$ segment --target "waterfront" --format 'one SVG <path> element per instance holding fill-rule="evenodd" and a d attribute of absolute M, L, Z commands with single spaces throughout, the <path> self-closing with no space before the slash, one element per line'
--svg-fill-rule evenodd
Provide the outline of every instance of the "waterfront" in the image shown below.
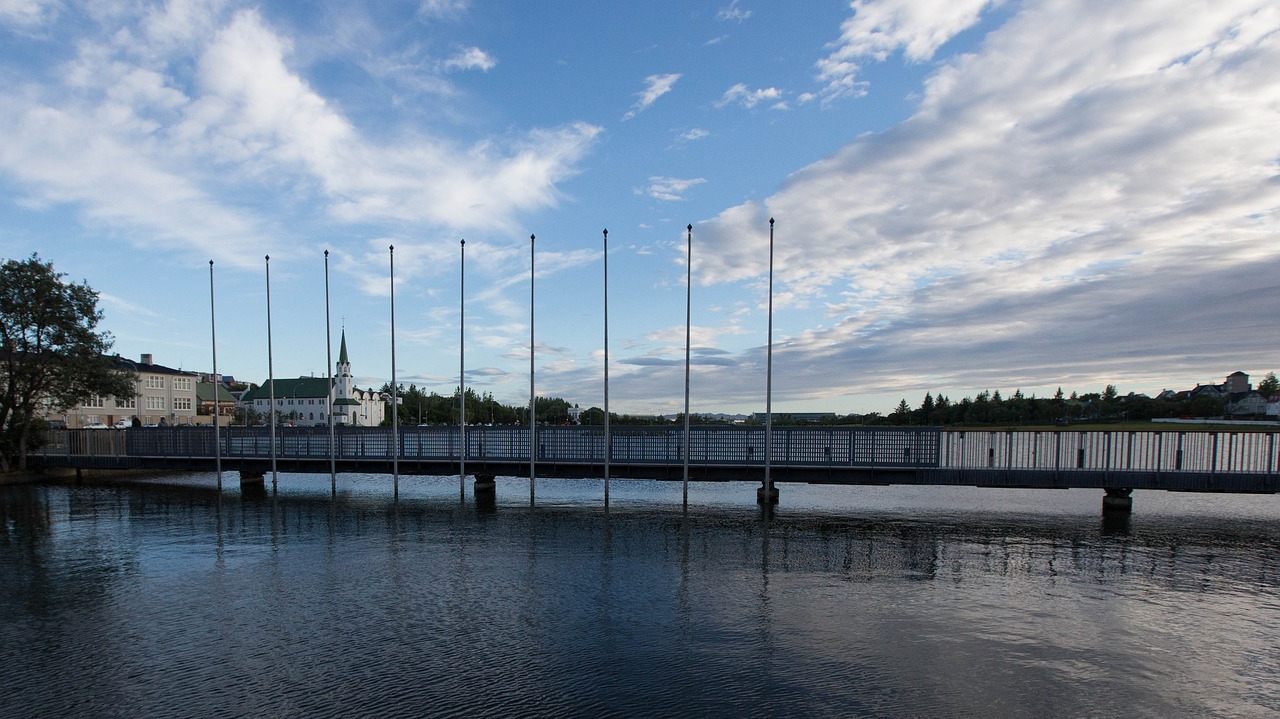
<path fill-rule="evenodd" d="M 679 484 L 614 480 L 607 511 L 599 481 L 539 480 L 532 508 L 526 480 L 499 478 L 496 507 L 490 512 L 459 496 L 458 478 L 401 477 L 398 499 L 386 475 L 341 475 L 333 498 L 328 475 L 281 475 L 278 491 L 214 494 L 209 474 L 155 478 L 143 486 L 25 486 L 0 488 L 0 602 L 9 617 L 0 627 L 0 702 L 11 716 L 1056 716 L 1273 716 L 1280 708 L 1280 497 L 1136 492 L 1133 517 L 1103 520 L 1097 490 L 998 490 L 956 487 L 829 487 L 783 484 L 781 505 L 770 519 L 760 516 L 752 484 L 691 484 L 688 511 L 681 506 Z"/>

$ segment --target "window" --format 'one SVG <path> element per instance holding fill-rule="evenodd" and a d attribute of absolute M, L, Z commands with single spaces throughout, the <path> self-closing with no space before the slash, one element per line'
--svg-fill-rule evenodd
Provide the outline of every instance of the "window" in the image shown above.
<path fill-rule="evenodd" d="M 174 378 L 173 385 L 173 389 L 176 391 L 190 391 L 192 387 L 192 383 L 190 378 Z"/>
<path fill-rule="evenodd" d="M 144 386 L 149 389 L 164 389 L 165 385 L 163 376 L 151 375 L 146 375 L 144 381 Z"/>
<path fill-rule="evenodd" d="M 149 396 L 145 398 L 145 409 L 149 411 L 162 411 L 166 409 L 164 397 Z"/>
<path fill-rule="evenodd" d="M 192 406 L 192 402 L 190 397 L 174 397 L 173 410 L 191 410 Z"/>
<path fill-rule="evenodd" d="M 118 408 L 125 409 L 136 409 L 137 405 L 136 398 L 132 397 L 127 399 L 121 399 L 117 398 L 115 401 Z"/>
<path fill-rule="evenodd" d="M 86 408 L 104 408 L 105 406 L 104 398 L 100 397 L 91 397 L 84 401 L 82 406 Z"/>

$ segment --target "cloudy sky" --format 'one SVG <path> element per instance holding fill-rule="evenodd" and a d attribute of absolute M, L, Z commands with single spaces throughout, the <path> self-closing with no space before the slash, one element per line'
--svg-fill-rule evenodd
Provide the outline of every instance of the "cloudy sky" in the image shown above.
<path fill-rule="evenodd" d="M 344 327 L 359 384 L 377 386 L 392 376 L 390 268 L 394 244 L 396 377 L 446 395 L 457 386 L 462 346 L 469 386 L 512 404 L 528 402 L 530 354 L 530 252 L 533 245 L 537 392 L 589 406 L 602 404 L 604 363 L 604 229 L 608 230 L 610 405 L 615 412 L 668 413 L 683 408 L 687 225 L 692 225 L 692 411 L 760 411 L 765 403 L 770 221 L 774 224 L 773 377 L 774 411 L 889 412 L 901 397 L 916 406 L 927 390 L 957 399 L 985 390 L 1151 392 L 1280 369 L 1280 72 L 1280 7 L 1272 0 L 862 0 L 797 4 L 759 0 L 665 3 L 486 2 L 482 0 L 288 3 L 0 0 L 0 258 L 25 258 L 33 252 L 96 289 L 120 354 L 207 372 L 211 363 L 209 260 L 214 260 L 218 370 L 254 382 L 268 375 L 266 255 L 270 255 L 273 368 L 277 377 L 326 373 L 324 251 L 328 249 L 333 342 Z"/>

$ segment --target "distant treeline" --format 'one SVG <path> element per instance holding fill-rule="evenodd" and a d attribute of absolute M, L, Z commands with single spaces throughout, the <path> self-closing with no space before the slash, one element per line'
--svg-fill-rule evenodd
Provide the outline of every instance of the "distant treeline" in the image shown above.
<path fill-rule="evenodd" d="M 913 408 L 904 398 L 888 416 L 881 413 L 833 415 L 817 420 L 799 420 L 786 413 L 775 413 L 773 421 L 776 426 L 803 425 L 882 425 L 891 426 L 914 425 L 935 426 L 958 425 L 1038 425 L 1080 422 L 1137 421 L 1182 417 L 1207 418 L 1224 416 L 1224 404 L 1219 398 L 1204 396 L 1188 399 L 1157 399 L 1132 394 L 1121 396 L 1114 385 L 1108 385 L 1103 392 L 1064 394 L 1060 387 L 1052 397 L 1025 396 L 1019 389 L 1006 398 L 997 389 L 954 401 L 941 394 L 926 393 L 919 405 Z M 399 424 L 457 424 L 459 420 L 459 401 L 457 389 L 451 396 L 427 393 L 412 385 L 400 388 Z M 500 404 L 488 393 L 481 395 L 469 388 L 466 393 L 466 411 L 468 424 L 520 425 L 528 423 L 529 405 L 515 406 Z M 537 397 L 535 407 L 539 424 L 571 424 L 573 404 L 561 398 Z M 610 413 L 610 424 L 633 425 L 683 424 L 683 414 L 670 417 Z M 604 410 L 593 407 L 580 410 L 578 422 L 584 425 L 604 425 Z M 1256 387 L 1265 398 L 1277 394 L 1280 387 L 1273 372 Z M 722 417 L 692 414 L 690 423 L 700 425 L 731 423 Z M 759 419 L 749 419 L 746 424 L 760 424 Z M 390 393 L 390 384 L 383 386 L 382 391 Z"/>

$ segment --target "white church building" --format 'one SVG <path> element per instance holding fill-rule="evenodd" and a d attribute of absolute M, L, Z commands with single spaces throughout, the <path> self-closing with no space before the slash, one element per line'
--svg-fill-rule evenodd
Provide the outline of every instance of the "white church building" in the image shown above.
<path fill-rule="evenodd" d="M 240 405 L 254 410 L 263 422 L 267 422 L 273 395 L 279 422 L 292 426 L 328 426 L 327 412 L 331 400 L 334 424 L 338 426 L 379 426 L 385 418 L 388 399 L 375 389 L 361 389 L 355 386 L 346 344 L 344 331 L 341 338 L 340 351 L 332 386 L 327 377 L 302 377 L 269 381 L 241 395 Z"/>

